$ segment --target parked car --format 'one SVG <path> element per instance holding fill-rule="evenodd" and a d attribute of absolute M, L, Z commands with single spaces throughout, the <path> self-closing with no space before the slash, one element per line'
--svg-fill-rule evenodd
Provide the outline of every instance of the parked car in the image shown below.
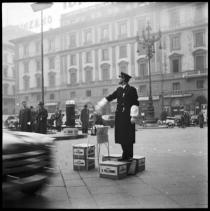
<path fill-rule="evenodd" d="M 170 116 L 167 116 L 166 119 L 165 124 L 166 122 L 167 127 L 174 127 L 175 125 L 175 118 Z"/>
<path fill-rule="evenodd" d="M 181 115 L 176 115 L 174 116 L 175 120 L 175 125 L 179 127 L 181 126 Z"/>
<path fill-rule="evenodd" d="M 19 126 L 19 117 L 16 115 L 11 115 L 9 116 L 8 116 L 6 120 L 4 122 L 4 126 L 9 129 L 14 130 L 18 130 Z"/>
<path fill-rule="evenodd" d="M 195 126 L 199 124 L 198 115 L 192 115 L 190 119 L 190 125 Z"/>
<path fill-rule="evenodd" d="M 109 127 L 113 128 L 115 124 L 115 115 L 102 115 L 103 125 L 106 126 L 111 126 Z"/>
<path fill-rule="evenodd" d="M 51 176 L 53 172 L 53 159 L 54 155 L 53 150 L 53 139 L 46 135 L 42 134 L 25 132 L 15 131 L 11 131 L 7 129 L 3 129 L 2 161 L 3 165 L 2 170 L 2 187 L 3 193 L 10 193 L 14 191 L 20 191 L 27 194 L 33 194 L 42 188 L 48 183 Z"/>

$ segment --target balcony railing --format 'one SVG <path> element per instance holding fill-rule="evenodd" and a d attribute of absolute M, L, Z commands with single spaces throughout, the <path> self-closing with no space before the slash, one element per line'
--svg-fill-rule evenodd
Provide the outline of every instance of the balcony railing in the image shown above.
<path fill-rule="evenodd" d="M 187 78 L 185 79 L 190 78 L 203 76 L 207 76 L 208 74 L 208 68 L 204 68 L 206 69 L 198 70 L 187 71 L 183 73 L 183 78 Z"/>

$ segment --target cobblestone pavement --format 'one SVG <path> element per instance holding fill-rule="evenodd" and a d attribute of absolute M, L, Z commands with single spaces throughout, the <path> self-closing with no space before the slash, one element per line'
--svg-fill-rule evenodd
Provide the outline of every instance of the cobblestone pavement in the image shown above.
<path fill-rule="evenodd" d="M 96 136 L 90 136 L 86 138 L 71 140 L 63 140 L 55 141 L 56 147 L 56 163 L 55 161 L 56 170 L 55 174 L 46 188 L 41 191 L 35 196 L 31 197 L 16 193 L 6 201 L 6 206 L 19 207 L 42 208 L 118 208 L 208 208 L 208 202 L 207 153 L 207 127 L 202 129 L 198 127 L 189 127 L 189 128 L 147 129 L 137 129 L 136 134 L 136 142 L 134 146 L 134 154 L 146 157 L 146 170 L 133 176 L 129 176 L 120 180 L 115 180 L 99 177 L 97 159 L 96 160 L 96 168 L 89 171 L 73 171 L 73 156 L 72 151 L 73 145 L 80 143 L 87 143 L 96 144 Z M 109 132 L 110 152 L 114 154 L 121 153 L 121 149 L 120 145 L 114 143 L 114 129 L 109 128 Z M 101 154 L 107 154 L 106 146 L 101 146 Z"/>

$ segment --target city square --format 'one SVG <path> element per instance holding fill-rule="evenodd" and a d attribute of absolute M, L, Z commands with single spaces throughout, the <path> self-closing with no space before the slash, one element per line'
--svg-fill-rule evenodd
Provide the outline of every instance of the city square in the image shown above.
<path fill-rule="evenodd" d="M 3 3 L 2 50 L 2 121 L 3 125 L 2 170 L 3 207 L 8 208 L 96 209 L 127 208 L 208 208 L 208 2 L 49 2 Z"/>

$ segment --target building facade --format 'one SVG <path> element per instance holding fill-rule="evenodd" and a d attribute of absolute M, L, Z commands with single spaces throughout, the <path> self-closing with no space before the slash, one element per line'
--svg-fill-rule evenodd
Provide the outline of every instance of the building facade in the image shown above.
<path fill-rule="evenodd" d="M 136 35 L 142 31 L 149 21 L 154 33 L 162 31 L 161 44 L 156 42 L 155 53 L 151 61 L 152 92 L 155 110 L 155 115 L 158 119 L 161 111 L 166 108 L 173 116 L 184 109 L 192 113 L 198 112 L 202 105 L 207 105 L 208 69 L 208 3 L 203 2 L 179 3 L 167 3 L 161 2 L 141 3 L 136 2 L 132 3 L 110 3 L 98 5 L 85 10 L 68 14 L 61 16 L 61 27 L 44 33 L 44 73 L 45 103 L 59 103 L 60 108 L 65 109 L 65 101 L 74 100 L 79 110 L 85 104 L 92 106 L 99 100 L 116 89 L 119 81 L 118 76 L 122 70 L 132 76 L 130 83 L 137 88 L 139 97 L 141 111 L 145 111 L 149 92 L 148 61 L 143 48 L 137 54 L 137 46 Z M 23 99 L 29 101 L 31 105 L 36 105 L 41 99 L 41 68 L 40 45 L 40 33 L 14 40 L 16 52 L 16 68 L 18 76 L 18 99 L 20 103 Z M 105 109 L 105 113 L 114 112 L 117 102 L 113 102 Z"/>

